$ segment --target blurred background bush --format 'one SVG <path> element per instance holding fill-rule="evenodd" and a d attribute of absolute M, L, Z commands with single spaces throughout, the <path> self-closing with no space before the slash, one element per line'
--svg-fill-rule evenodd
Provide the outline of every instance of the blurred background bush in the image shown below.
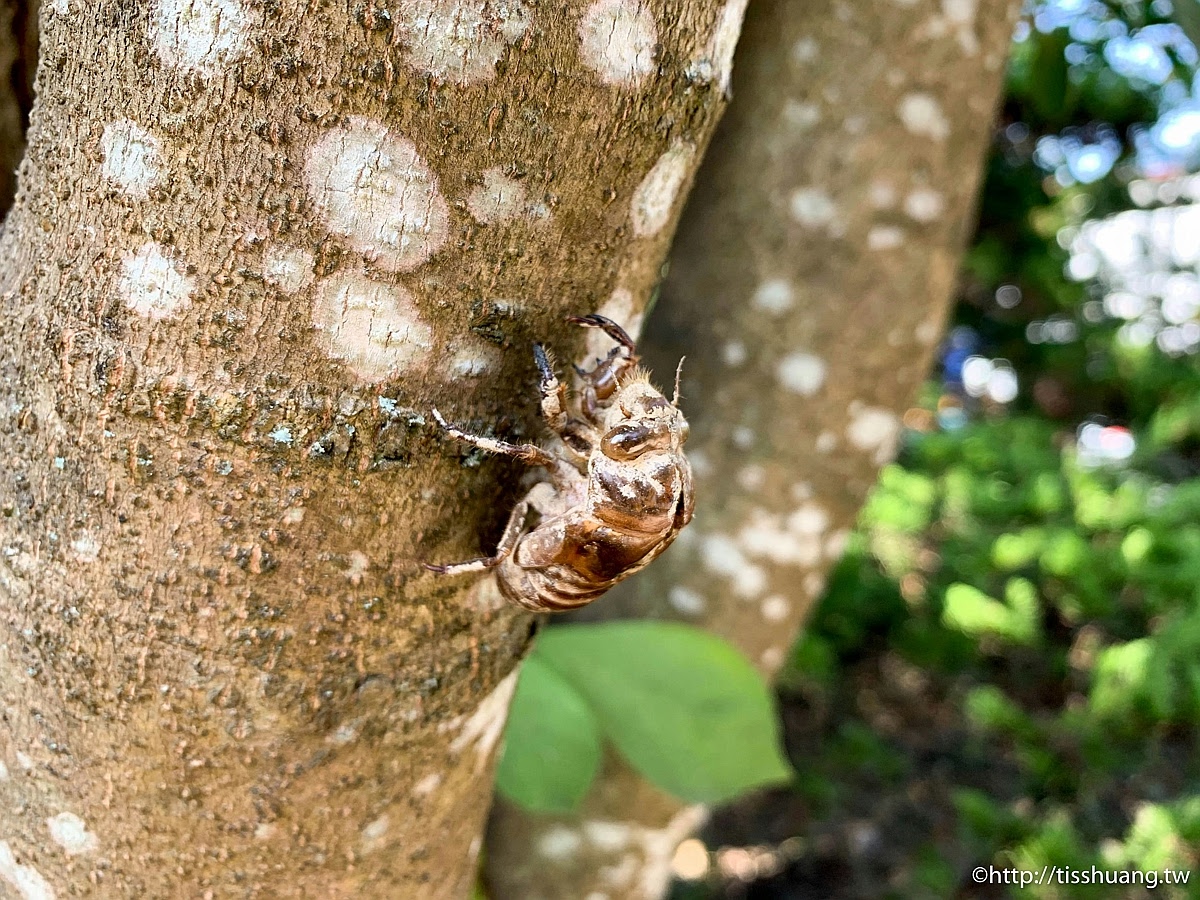
<path fill-rule="evenodd" d="M 905 449 L 883 475 L 811 626 L 791 652 L 781 685 L 788 750 L 800 775 L 797 787 L 760 794 L 719 812 L 703 839 L 686 843 L 676 858 L 675 898 L 944 897 L 1146 897 L 1133 887 L 977 887 L 963 874 L 980 864 L 1040 870 L 1045 866 L 1189 870 L 1190 887 L 1158 887 L 1155 897 L 1200 897 L 1200 317 L 1200 161 L 1200 2 L 1056 0 L 1032 4 L 1018 29 L 973 243 L 965 261 L 956 316 L 923 400 L 907 413 Z"/>

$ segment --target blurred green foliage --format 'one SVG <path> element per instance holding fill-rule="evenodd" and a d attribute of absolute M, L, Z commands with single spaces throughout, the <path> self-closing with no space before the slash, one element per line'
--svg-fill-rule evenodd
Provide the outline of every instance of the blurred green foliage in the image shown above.
<path fill-rule="evenodd" d="M 970 740 L 988 746 L 982 755 L 1017 769 L 1017 788 L 984 790 L 964 785 L 952 793 L 963 842 L 980 861 L 1040 871 L 1043 865 L 1198 869 L 1200 837 L 1200 483 L 1169 484 L 1135 467 L 1117 472 L 1080 467 L 1051 424 L 1028 415 L 971 424 L 961 432 L 913 436 L 900 464 L 887 467 L 811 626 L 793 650 L 785 678 L 786 690 L 836 703 L 837 690 L 863 655 L 890 653 L 949 688 L 950 703 Z M 899 759 L 887 738 L 856 718 L 841 722 L 817 760 L 806 762 L 800 783 L 814 801 L 828 805 L 865 770 L 884 774 Z M 1076 888 L 1069 897 L 1112 896 L 1111 888 Z M 1027 887 L 1021 896 L 1061 896 Z"/>

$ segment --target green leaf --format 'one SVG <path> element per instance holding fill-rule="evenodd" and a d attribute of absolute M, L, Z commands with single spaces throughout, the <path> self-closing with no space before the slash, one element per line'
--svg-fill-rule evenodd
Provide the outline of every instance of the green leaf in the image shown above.
<path fill-rule="evenodd" d="M 994 685 L 981 685 L 970 690 L 964 698 L 963 708 L 968 722 L 980 731 L 1028 737 L 1032 735 L 1034 731 L 1031 721 L 1025 711 L 1008 697 L 1000 688 Z"/>
<path fill-rule="evenodd" d="M 790 654 L 785 672 L 791 679 L 831 688 L 833 687 L 838 675 L 838 662 L 835 648 L 830 640 L 811 633 L 806 633 L 794 646 Z"/>
<path fill-rule="evenodd" d="M 1135 566 L 1141 564 L 1146 558 L 1153 547 L 1154 540 L 1151 532 L 1144 527 L 1138 527 L 1131 530 L 1122 541 L 1120 548 L 1121 554 L 1128 565 Z"/>
<path fill-rule="evenodd" d="M 1017 644 L 1033 644 L 1039 639 L 1040 630 L 1041 606 L 1034 585 L 1026 579 L 1012 578 L 1006 583 L 1005 602 L 1001 602 L 970 585 L 961 582 L 950 585 L 945 592 L 942 619 L 943 626 L 974 637 L 993 635 Z"/>
<path fill-rule="evenodd" d="M 600 732 L 595 717 L 585 701 L 573 687 L 540 660 L 535 652 L 523 665 L 506 727 L 504 751 L 498 767 L 496 787 L 505 797 L 530 810 L 553 812 L 568 812 L 574 809 L 587 792 L 598 770 L 601 754 Z"/>
<path fill-rule="evenodd" d="M 1001 803 L 992 798 L 985 792 L 969 788 L 957 788 L 952 791 L 952 801 L 960 821 L 979 839 L 997 842 L 1003 841 L 1014 828 L 1015 816 Z"/>
<path fill-rule="evenodd" d="M 1009 636 L 1013 630 L 1013 618 L 1011 610 L 1003 603 L 990 597 L 971 585 L 956 583 L 948 587 L 945 594 L 942 621 L 945 626 L 972 636 L 990 635 Z"/>
<path fill-rule="evenodd" d="M 1036 586 L 1026 578 L 1009 578 L 1005 586 L 1005 601 L 1010 611 L 1009 638 L 1015 642 L 1025 644 L 1032 644 L 1036 642 L 1040 634 L 1042 610 Z"/>
<path fill-rule="evenodd" d="M 1045 539 L 1044 529 L 1030 526 L 1018 532 L 1002 534 L 996 539 L 992 547 L 992 561 L 999 569 L 1011 571 L 1028 565 L 1038 558 L 1044 549 Z"/>
<path fill-rule="evenodd" d="M 1040 561 L 1042 566 L 1048 573 L 1067 578 L 1073 577 L 1089 563 L 1089 548 L 1087 543 L 1077 532 L 1061 529 L 1049 534 L 1046 547 L 1041 556 Z"/>
<path fill-rule="evenodd" d="M 1153 642 L 1148 637 L 1105 648 L 1099 653 L 1093 673 L 1093 682 L 1090 695 L 1090 706 L 1101 717 L 1127 715 L 1141 693 L 1147 676 L 1148 666 L 1153 653 Z"/>
<path fill-rule="evenodd" d="M 1124 861 L 1144 871 L 1157 868 L 1186 865 L 1186 854 L 1183 848 L 1183 842 L 1178 834 L 1175 820 L 1168 807 L 1146 801 L 1137 810 L 1123 846 Z"/>
<path fill-rule="evenodd" d="M 787 781 L 793 776 L 779 749 L 777 717 L 772 698 L 760 676 L 732 646 L 709 634 L 680 624 L 644 621 L 562 626 L 548 629 L 539 640 L 534 656 L 557 672 L 588 701 L 604 734 L 637 770 L 651 782 L 687 802 L 723 802 L 756 786 Z"/>

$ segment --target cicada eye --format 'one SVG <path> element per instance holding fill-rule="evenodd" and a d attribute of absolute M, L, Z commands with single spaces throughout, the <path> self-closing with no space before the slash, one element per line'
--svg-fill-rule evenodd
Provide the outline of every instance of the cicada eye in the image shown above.
<path fill-rule="evenodd" d="M 690 434 L 690 426 L 686 419 L 681 414 L 678 418 L 679 423 L 680 437 L 681 442 L 686 442 Z"/>
<path fill-rule="evenodd" d="M 604 435 L 600 445 L 602 453 L 611 459 L 624 461 L 634 459 L 651 450 L 660 448 L 669 444 L 669 436 L 659 428 L 651 427 L 643 423 L 631 423 L 616 426 Z"/>

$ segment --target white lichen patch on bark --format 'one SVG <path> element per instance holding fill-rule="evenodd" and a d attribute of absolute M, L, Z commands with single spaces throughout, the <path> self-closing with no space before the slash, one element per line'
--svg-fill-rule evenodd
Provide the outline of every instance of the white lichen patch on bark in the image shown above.
<path fill-rule="evenodd" d="M 439 773 L 431 773 L 418 781 L 412 789 L 412 796 L 420 798 L 427 797 L 437 790 L 443 780 L 443 776 Z"/>
<path fill-rule="evenodd" d="M 501 224 L 520 217 L 528 211 L 527 190 L 521 182 L 504 174 L 500 168 L 490 168 L 483 173 L 481 184 L 471 191 L 466 200 L 468 209 L 473 217 L 482 224 Z"/>
<path fill-rule="evenodd" d="M 0 781 L 7 780 L 10 776 L 8 768 L 6 764 L 2 761 L 0 761 Z"/>
<path fill-rule="evenodd" d="M 449 209 L 439 190 L 438 179 L 423 161 L 412 142 L 390 131 L 382 123 L 363 117 L 352 117 L 348 126 L 335 128 L 320 137 L 310 149 L 305 167 L 305 178 L 310 198 L 331 232 L 345 238 L 352 248 L 367 255 L 376 266 L 393 271 L 410 270 L 420 265 L 444 245 L 449 233 Z"/>
<path fill-rule="evenodd" d="M 827 580 L 826 576 L 821 571 L 814 571 L 805 575 L 802 584 L 803 590 L 808 597 L 817 598 L 823 594 Z"/>
<path fill-rule="evenodd" d="M 88 563 L 95 562 L 99 557 L 101 545 L 97 538 L 89 532 L 84 531 L 79 533 L 71 543 L 71 549 L 76 559 L 81 562 Z"/>
<path fill-rule="evenodd" d="M 944 16 L 955 25 L 969 26 L 974 24 L 977 16 L 978 8 L 978 0 L 942 0 L 941 6 Z"/>
<path fill-rule="evenodd" d="M 826 379 L 827 367 L 824 361 L 816 355 L 802 351 L 795 351 L 782 358 L 776 369 L 776 377 L 781 387 L 790 392 L 804 396 L 812 396 L 822 387 Z"/>
<path fill-rule="evenodd" d="M 886 209 L 894 206 L 897 200 L 897 192 L 895 188 L 890 182 L 882 180 L 873 181 L 869 188 L 869 198 L 873 207 L 880 209 Z"/>
<path fill-rule="evenodd" d="M 390 828 L 390 818 L 386 813 L 379 816 L 366 825 L 361 832 L 361 844 L 364 853 L 369 853 L 380 848 L 386 842 L 386 838 Z"/>
<path fill-rule="evenodd" d="M 32 866 L 19 864 L 8 842 L 0 841 L 0 882 L 6 883 L 15 891 L 19 900 L 55 900 L 56 894 L 48 881 Z"/>
<path fill-rule="evenodd" d="M 774 623 L 782 622 L 787 618 L 791 610 L 791 604 L 786 598 L 780 595 L 772 595 L 764 600 L 761 605 L 761 613 L 764 620 Z"/>
<path fill-rule="evenodd" d="M 576 854 L 582 845 L 582 837 L 578 831 L 559 824 L 553 824 L 538 839 L 536 844 L 538 854 L 543 858 L 557 862 L 568 860 Z"/>
<path fill-rule="evenodd" d="M 124 258 L 122 273 L 118 281 L 118 291 L 126 306 L 139 315 L 154 321 L 172 317 L 189 305 L 196 286 L 195 279 L 182 273 L 170 257 L 168 249 L 151 240 Z"/>
<path fill-rule="evenodd" d="M 290 294 L 300 291 L 312 281 L 314 261 L 313 254 L 304 249 L 277 244 L 268 247 L 264 254 L 263 275 L 268 282 L 275 285 L 281 292 Z"/>
<path fill-rule="evenodd" d="M 932 344 L 937 341 L 941 334 L 943 327 L 942 315 L 938 314 L 927 319 L 918 325 L 914 331 L 914 337 L 921 343 L 927 345 Z"/>
<path fill-rule="evenodd" d="M 929 188 L 918 188 L 909 193 L 904 204 L 905 213 L 911 218 L 922 223 L 934 222 L 942 213 L 945 207 L 945 203 L 941 194 Z"/>
<path fill-rule="evenodd" d="M 857 401 L 850 406 L 851 420 L 846 430 L 846 437 L 852 445 L 860 450 L 873 453 L 873 462 L 880 465 L 890 460 L 895 453 L 900 433 L 900 419 L 891 411 L 884 408 L 865 406 Z"/>
<path fill-rule="evenodd" d="M 607 900 L 613 896 L 637 896 L 651 898 L 664 895 L 671 880 L 671 861 L 680 842 L 702 825 L 708 816 L 708 810 L 699 805 L 686 806 L 661 828 L 649 828 L 635 821 L 588 820 L 571 827 L 556 823 L 542 833 L 536 844 L 539 856 L 547 862 L 559 866 L 573 865 L 586 844 L 599 881 L 613 891 L 593 890 L 582 896 L 584 900 Z M 599 864 L 598 860 L 613 860 L 605 865 Z"/>
<path fill-rule="evenodd" d="M 165 65 L 208 76 L 217 74 L 248 51 L 252 22 L 246 7 L 238 0 L 156 0 L 149 19 L 149 39 L 154 50 Z"/>
<path fill-rule="evenodd" d="M 499 349 L 476 341 L 470 345 L 455 348 L 447 363 L 447 374 L 454 379 L 471 379 L 480 378 L 497 368 L 501 361 L 501 353 Z"/>
<path fill-rule="evenodd" d="M 730 580 L 737 595 L 746 599 L 751 599 L 760 595 L 767 586 L 767 578 L 765 570 L 751 562 L 736 541 L 726 534 L 715 533 L 704 536 L 701 542 L 701 555 L 702 563 L 705 568 Z"/>
<path fill-rule="evenodd" d="M 792 218 L 801 225 L 812 228 L 820 228 L 827 227 L 833 223 L 837 215 L 837 207 L 828 193 L 820 187 L 807 187 L 795 190 L 790 197 L 789 207 Z"/>
<path fill-rule="evenodd" d="M 660 157 L 635 191 L 631 203 L 631 217 L 635 234 L 642 237 L 654 236 L 667 225 L 692 166 L 695 155 L 695 146 L 689 142 L 677 141 Z"/>
<path fill-rule="evenodd" d="M 788 529 L 798 534 L 811 535 L 820 535 L 828 528 L 830 521 L 829 513 L 818 504 L 810 501 L 804 503 L 789 514 L 787 522 Z"/>
<path fill-rule="evenodd" d="M 105 178 L 119 186 L 129 195 L 136 198 L 144 198 L 161 177 L 161 144 L 151 133 L 131 120 L 123 119 L 107 125 L 102 134 L 100 144 L 104 159 L 101 170 Z"/>
<path fill-rule="evenodd" d="M 96 835 L 87 829 L 85 821 L 74 813 L 63 812 L 47 819 L 46 824 L 51 837 L 67 854 L 72 856 L 90 853 L 98 849 L 99 841 Z"/>
<path fill-rule="evenodd" d="M 782 108 L 781 116 L 785 124 L 791 129 L 797 131 L 806 131 L 816 125 L 821 119 L 820 107 L 814 103 L 788 99 Z"/>
<path fill-rule="evenodd" d="M 951 34 L 955 37 L 963 54 L 967 56 L 975 56 L 980 51 L 980 43 L 975 31 L 975 22 L 978 10 L 977 0 L 941 0 L 941 15 L 936 15 L 930 18 L 917 33 L 918 38 L 924 40 L 932 40 L 944 39 L 946 35 Z"/>
<path fill-rule="evenodd" d="M 360 585 L 371 566 L 370 558 L 363 551 L 355 550 L 348 553 L 347 566 L 343 573 L 344 577 L 353 585 Z"/>
<path fill-rule="evenodd" d="M 759 490 L 765 485 L 767 478 L 767 471 L 764 466 L 755 463 L 751 463 L 740 468 L 736 476 L 738 484 L 748 492 L 755 492 Z"/>
<path fill-rule="evenodd" d="M 784 649 L 777 647 L 769 647 L 761 653 L 759 659 L 762 666 L 769 671 L 773 671 L 781 665 L 784 657 Z"/>
<path fill-rule="evenodd" d="M 820 47 L 816 40 L 810 36 L 806 36 L 799 39 L 793 44 L 790 55 L 791 60 L 800 65 L 806 65 L 815 61 L 819 57 Z"/>
<path fill-rule="evenodd" d="M 315 291 L 312 323 L 319 333 L 317 342 L 327 355 L 342 362 L 363 381 L 374 382 L 424 366 L 433 348 L 433 331 L 420 315 L 410 295 L 402 287 L 380 283 L 357 273 L 339 273 L 320 282 Z"/>
<path fill-rule="evenodd" d="M 596 312 L 616 322 L 636 341 L 640 334 L 644 323 L 645 309 L 637 304 L 633 293 L 625 288 L 617 288 Z M 586 341 L 587 360 L 602 359 L 613 345 L 611 339 L 597 329 L 588 329 Z"/>
<path fill-rule="evenodd" d="M 638 0 L 595 0 L 584 13 L 579 29 L 582 61 L 606 83 L 622 87 L 634 87 L 654 71 L 656 63 L 657 26 L 649 9 Z"/>
<path fill-rule="evenodd" d="M 603 820 L 586 820 L 582 826 L 583 832 L 589 843 L 606 852 L 614 852 L 628 846 L 635 837 L 634 825 L 622 822 Z"/>
<path fill-rule="evenodd" d="M 707 83 L 715 81 L 723 91 L 729 90 L 732 74 L 734 54 L 741 31 L 748 0 L 727 0 L 721 11 L 716 27 L 702 55 L 690 64 L 687 71 L 688 76 L 694 80 Z"/>
<path fill-rule="evenodd" d="M 754 509 L 738 534 L 738 542 L 747 555 L 754 558 L 769 560 L 779 565 L 803 567 L 812 567 L 821 559 L 822 545 L 820 535 L 793 527 L 792 517 L 762 509 Z"/>
<path fill-rule="evenodd" d="M 937 99 L 930 94 L 918 92 L 908 94 L 901 98 L 897 111 L 903 125 L 910 133 L 940 141 L 949 137 L 950 125 Z"/>
<path fill-rule="evenodd" d="M 462 724 L 460 732 L 451 743 L 450 750 L 457 754 L 474 742 L 476 749 L 476 771 L 482 770 L 499 741 L 506 723 L 509 707 L 519 676 L 519 665 L 503 679 L 479 705 L 471 716 Z"/>
<path fill-rule="evenodd" d="M 780 315 L 791 309 L 795 300 L 795 291 L 791 282 L 783 278 L 769 278 L 759 284 L 752 296 L 751 301 L 754 307 L 770 315 Z"/>
<path fill-rule="evenodd" d="M 396 36 L 406 48 L 406 61 L 414 68 L 443 80 L 463 84 L 484 81 L 494 77 L 496 65 L 508 46 L 523 36 L 530 24 L 525 6 L 516 0 L 402 0 L 397 10 Z"/>
<path fill-rule="evenodd" d="M 674 585 L 668 591 L 667 597 L 670 604 L 676 611 L 684 615 L 697 616 L 703 613 L 708 605 L 704 596 L 698 592 L 683 585 Z"/>
<path fill-rule="evenodd" d="M 902 246 L 905 240 L 904 230 L 896 226 L 888 225 L 879 225 L 871 228 L 867 235 L 867 243 L 868 249 L 877 251 L 894 249 Z"/>

